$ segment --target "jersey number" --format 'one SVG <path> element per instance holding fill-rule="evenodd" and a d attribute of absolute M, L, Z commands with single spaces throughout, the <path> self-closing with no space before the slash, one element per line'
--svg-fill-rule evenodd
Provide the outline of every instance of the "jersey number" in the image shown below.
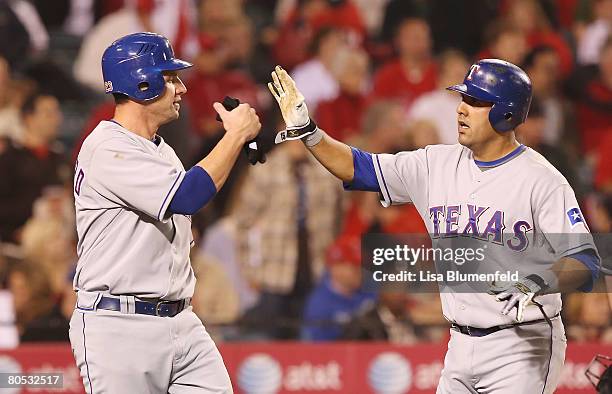
<path fill-rule="evenodd" d="M 74 191 L 77 196 L 80 195 L 81 185 L 84 178 L 84 173 L 82 169 L 79 169 L 79 170 L 75 178 L 75 182 Z"/>

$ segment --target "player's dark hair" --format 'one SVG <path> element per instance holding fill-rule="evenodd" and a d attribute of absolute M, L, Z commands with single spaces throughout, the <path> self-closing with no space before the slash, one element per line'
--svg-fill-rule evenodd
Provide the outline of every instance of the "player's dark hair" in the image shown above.
<path fill-rule="evenodd" d="M 127 95 L 120 93 L 114 93 L 112 94 L 116 105 L 124 104 L 125 103 L 129 101 L 129 97 Z"/>

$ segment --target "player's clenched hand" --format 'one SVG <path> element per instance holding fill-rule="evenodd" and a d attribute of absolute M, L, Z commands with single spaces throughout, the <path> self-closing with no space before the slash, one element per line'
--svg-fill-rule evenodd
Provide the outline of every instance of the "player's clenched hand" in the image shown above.
<path fill-rule="evenodd" d="M 279 105 L 287 130 L 279 133 L 276 138 L 276 143 L 288 140 L 300 139 L 314 133 L 316 129 L 316 125 L 309 117 L 307 106 L 303 95 L 297 88 L 294 81 L 282 67 L 276 66 L 274 71 L 271 74 L 272 78 L 272 82 L 268 83 L 268 88 L 276 100 Z"/>
<path fill-rule="evenodd" d="M 255 110 L 248 103 L 243 103 L 230 112 L 226 110 L 221 103 L 216 102 L 212 105 L 219 115 L 223 123 L 224 128 L 228 134 L 235 136 L 240 139 L 242 143 L 254 139 L 258 134 L 261 128 L 261 124 L 258 116 Z"/>
<path fill-rule="evenodd" d="M 518 281 L 500 286 L 493 285 L 489 290 L 489 293 L 495 295 L 496 301 L 505 302 L 505 304 L 501 311 L 502 315 L 507 315 L 512 309 L 517 308 L 517 313 L 516 318 L 517 322 L 523 322 L 525 308 L 532 302 L 533 298 L 543 290 L 543 286 L 536 282 L 541 282 L 541 278 L 537 277 L 537 275 L 532 275 L 522 278 Z"/>

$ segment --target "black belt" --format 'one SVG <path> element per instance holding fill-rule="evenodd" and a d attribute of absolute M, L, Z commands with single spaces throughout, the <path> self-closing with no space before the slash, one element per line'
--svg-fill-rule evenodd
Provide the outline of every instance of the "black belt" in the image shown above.
<path fill-rule="evenodd" d="M 164 301 L 152 302 L 135 300 L 135 306 L 134 313 L 148 315 L 164 317 L 173 317 L 190 305 L 190 298 L 177 301 Z M 97 309 L 101 309 L 115 311 L 121 311 L 121 303 L 119 298 L 108 297 L 102 296 L 101 299 L 97 305 Z"/>
<path fill-rule="evenodd" d="M 548 321 L 545 319 L 534 320 L 525 322 L 510 324 L 500 325 L 487 328 L 479 328 L 468 326 L 462 326 L 455 323 L 451 323 L 451 329 L 452 329 L 461 333 L 467 335 L 474 337 L 481 337 L 506 329 L 521 326 L 541 323 Z M 554 316 L 550 319 L 553 319 L 559 316 L 559 313 Z"/>

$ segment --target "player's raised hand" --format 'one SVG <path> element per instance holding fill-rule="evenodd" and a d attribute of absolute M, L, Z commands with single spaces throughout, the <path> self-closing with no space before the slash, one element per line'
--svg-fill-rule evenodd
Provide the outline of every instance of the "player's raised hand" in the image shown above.
<path fill-rule="evenodd" d="M 243 103 L 230 112 L 226 110 L 220 102 L 214 102 L 213 107 L 219 115 L 223 123 L 223 125 L 227 133 L 238 137 L 243 143 L 254 139 L 258 134 L 261 128 L 261 124 L 258 116 L 255 110 L 248 103 Z"/>
<path fill-rule="evenodd" d="M 501 311 L 501 314 L 506 315 L 512 311 L 515 307 L 517 310 L 516 321 L 521 322 L 523 321 L 525 309 L 532 301 L 535 296 L 539 294 L 543 290 L 544 286 L 536 282 L 544 282 L 536 275 L 530 275 L 515 282 L 511 282 L 500 286 L 494 285 L 489 289 L 489 293 L 495 295 L 496 300 L 500 302 L 506 301 Z"/>
<path fill-rule="evenodd" d="M 279 143 L 286 140 L 293 140 L 303 138 L 311 134 L 316 130 L 316 126 L 309 116 L 307 106 L 303 95 L 297 88 L 294 81 L 284 69 L 277 65 L 271 74 L 272 78 L 272 82 L 268 83 L 268 88 L 278 103 L 287 128 L 287 130 L 279 133 L 276 138 L 275 142 Z"/>

